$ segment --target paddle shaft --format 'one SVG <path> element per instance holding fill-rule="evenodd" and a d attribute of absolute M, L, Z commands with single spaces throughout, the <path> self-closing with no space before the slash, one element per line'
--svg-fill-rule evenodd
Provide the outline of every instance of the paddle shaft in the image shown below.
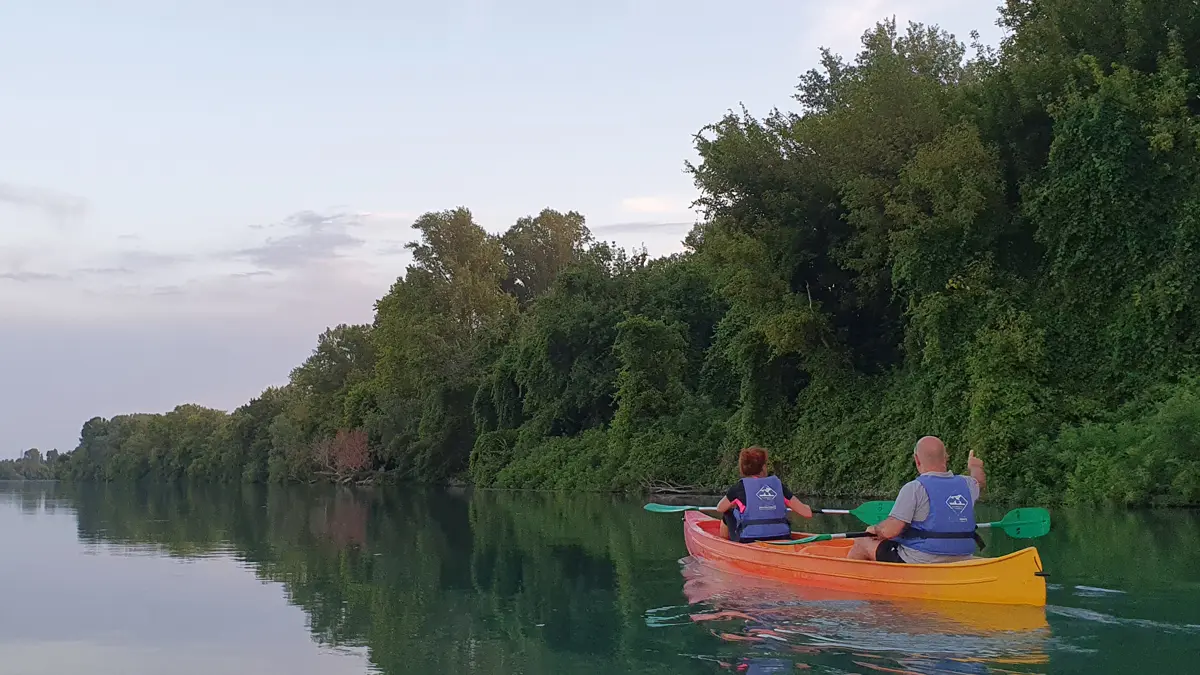
<path fill-rule="evenodd" d="M 976 529 L 983 529 L 995 527 L 999 527 L 1011 536 L 1021 538 L 1041 536 L 1045 532 L 1035 533 L 1022 533 L 1014 528 L 1021 526 L 1034 525 L 1034 520 L 1024 521 L 1020 519 L 1020 511 L 1038 511 L 1042 509 L 1018 509 L 1011 512 L 1002 520 L 976 524 Z M 787 541 L 769 542 L 776 545 L 789 545 L 813 543 L 838 539 L 874 536 L 870 532 L 864 531 L 855 532 L 813 535 L 808 537 Z M 1049 526 L 1049 517 L 1048 512 L 1045 517 L 1047 531 Z"/>
<path fill-rule="evenodd" d="M 858 538 L 874 536 L 864 530 L 859 532 L 854 532 L 833 534 L 828 537 L 829 540 L 851 538 Z"/>
<path fill-rule="evenodd" d="M 813 513 L 842 514 L 848 514 L 851 512 L 847 510 L 835 510 L 813 509 Z M 704 511 L 717 511 L 717 506 L 699 506 L 697 507 L 688 507 L 692 509 Z M 793 509 L 787 508 L 789 512 Z"/>
<path fill-rule="evenodd" d="M 829 539 L 858 538 L 873 536 L 870 532 L 863 531 L 858 532 L 840 533 L 830 535 Z M 992 521 L 994 522 L 981 523 L 977 524 L 975 529 L 984 529 L 1005 524 L 1001 521 Z"/>
<path fill-rule="evenodd" d="M 851 514 L 853 511 L 846 509 L 826 509 L 814 508 L 812 510 L 814 514 L 840 514 L 844 515 Z M 678 510 L 689 510 L 712 511 L 717 511 L 717 506 L 679 506 Z M 789 507 L 787 511 L 793 511 Z"/>
<path fill-rule="evenodd" d="M 863 504 L 853 509 L 836 509 L 812 508 L 813 514 L 846 515 L 852 515 L 868 525 L 873 525 L 886 519 L 894 505 L 892 501 L 871 501 Z M 649 503 L 644 506 L 645 510 L 657 513 L 678 513 L 688 511 L 715 511 L 717 506 L 672 505 Z"/>
<path fill-rule="evenodd" d="M 871 537 L 875 535 L 868 532 L 843 532 L 840 534 L 833 534 L 829 539 L 851 539 L 859 537 Z M 1005 525 L 1014 525 L 1002 520 L 993 520 L 990 522 L 979 522 L 976 525 L 976 530 L 985 530 L 989 527 L 1001 527 Z"/>

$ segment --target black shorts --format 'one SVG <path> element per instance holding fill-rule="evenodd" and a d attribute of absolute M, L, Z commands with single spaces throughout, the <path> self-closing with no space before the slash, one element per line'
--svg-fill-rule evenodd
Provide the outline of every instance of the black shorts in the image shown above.
<path fill-rule="evenodd" d="M 729 532 L 731 537 L 733 536 L 736 531 L 736 521 L 732 508 L 722 515 L 722 520 Z"/>
<path fill-rule="evenodd" d="M 898 551 L 899 543 L 893 540 L 882 540 L 879 544 L 876 550 L 875 557 L 876 561 L 880 562 L 899 563 L 906 563 L 899 555 Z"/>

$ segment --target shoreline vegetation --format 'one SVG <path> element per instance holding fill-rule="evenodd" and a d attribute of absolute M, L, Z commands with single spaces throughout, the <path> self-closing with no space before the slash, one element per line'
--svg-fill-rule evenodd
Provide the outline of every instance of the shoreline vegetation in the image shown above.
<path fill-rule="evenodd" d="M 686 238 L 685 252 L 658 260 L 593 239 L 580 213 L 544 210 L 493 236 L 463 207 L 417 218 L 412 263 L 376 306 L 373 324 L 331 327 L 288 380 L 230 413 L 184 404 L 165 414 L 138 414 L 86 421 L 77 449 L 42 464 L 63 480 L 278 482 L 389 480 L 555 490 L 627 491 L 666 484 L 721 489 L 736 477 L 736 450 L 752 444 L 769 448 L 773 470 L 801 495 L 885 496 L 911 477 L 911 444 L 924 433 L 943 437 L 960 472 L 970 449 L 987 462 L 990 496 L 999 501 L 1172 506 L 1200 501 L 1200 7 L 1166 0 L 1008 0 L 1000 13 L 1006 37 L 997 49 L 962 43 L 935 27 L 884 21 L 864 34 L 861 52 L 849 60 L 822 50 L 821 67 L 799 76 L 793 111 L 731 112 L 696 135 L 699 163 L 686 165 L 698 188 L 701 219 Z"/>

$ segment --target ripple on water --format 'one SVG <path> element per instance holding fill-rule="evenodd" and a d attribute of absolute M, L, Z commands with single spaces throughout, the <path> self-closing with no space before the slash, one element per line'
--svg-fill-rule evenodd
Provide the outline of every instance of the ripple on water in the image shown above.
<path fill-rule="evenodd" d="M 1105 597 L 1115 595 L 1124 595 L 1124 591 L 1117 590 L 1098 587 L 1079 585 L 1072 587 L 1075 595 L 1086 597 Z"/>
<path fill-rule="evenodd" d="M 1109 625 L 1115 625 L 1136 627 L 1165 632 L 1190 633 L 1200 633 L 1200 625 L 1190 624 L 1180 624 L 1144 619 L 1120 617 L 1093 610 L 1083 608 L 1048 605 L 1046 609 L 1049 613 L 1072 619 L 1092 622 Z"/>
<path fill-rule="evenodd" d="M 720 642 L 710 642 L 716 651 L 688 655 L 746 673 L 791 672 L 812 668 L 820 672 L 964 673 L 1013 672 L 1040 672 L 1048 661 L 1047 646 L 1051 637 L 1044 608 L 866 599 L 845 594 L 793 586 L 728 573 L 696 560 L 683 560 L 685 605 L 654 608 L 644 614 L 648 627 L 675 630 L 684 624 L 703 628 Z"/>

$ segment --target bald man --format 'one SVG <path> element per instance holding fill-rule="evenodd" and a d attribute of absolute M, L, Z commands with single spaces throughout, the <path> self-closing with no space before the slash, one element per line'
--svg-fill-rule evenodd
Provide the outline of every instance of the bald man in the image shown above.
<path fill-rule="evenodd" d="M 979 541 L 975 529 L 974 507 L 986 482 L 982 461 L 971 451 L 968 458 L 968 476 L 955 475 L 948 470 L 948 454 L 941 440 L 933 436 L 925 436 L 919 440 L 914 448 L 913 457 L 919 476 L 902 487 L 888 518 L 876 525 L 866 528 L 874 536 L 856 539 L 849 555 L 851 559 L 898 563 L 922 564 L 955 562 L 971 558 Z"/>

